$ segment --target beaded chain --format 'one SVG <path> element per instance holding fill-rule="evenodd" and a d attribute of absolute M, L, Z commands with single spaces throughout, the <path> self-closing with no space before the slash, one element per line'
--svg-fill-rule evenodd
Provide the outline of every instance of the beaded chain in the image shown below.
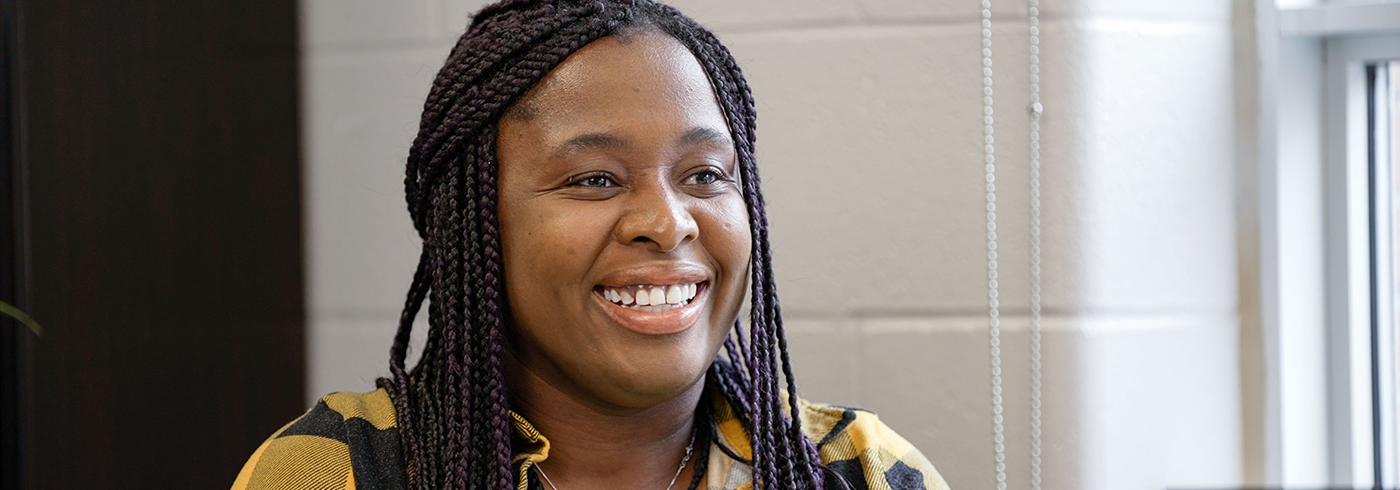
<path fill-rule="evenodd" d="M 988 306 L 992 385 L 994 455 L 997 490 L 1007 490 L 1004 427 L 998 270 L 995 163 L 994 108 L 991 0 L 981 0 L 982 32 L 984 164 L 985 172 Z M 1040 120 L 1043 109 L 1039 93 L 1039 0 L 1029 0 L 1028 14 L 1030 65 L 1030 150 L 1029 155 L 1030 177 L 1030 283 L 1031 451 L 1031 490 L 1039 490 L 1041 485 L 1041 289 L 1040 168 Z"/>
<path fill-rule="evenodd" d="M 1043 109 L 1040 99 L 1039 73 L 1040 69 L 1039 44 L 1039 0 L 1029 0 L 1028 21 L 1029 28 L 1030 96 L 1031 101 L 1029 130 L 1030 140 L 1029 154 L 1030 178 L 1030 235 L 1031 239 L 1030 254 L 1031 285 L 1030 290 L 1031 316 L 1030 332 L 1031 400 L 1031 450 L 1030 457 L 1031 467 L 1030 490 L 1040 490 L 1041 478 L 1041 293 L 1040 146 L 1040 120 Z"/>
<path fill-rule="evenodd" d="M 983 102 L 984 161 L 985 165 L 987 265 L 989 326 L 992 382 L 993 426 L 996 480 L 997 490 L 1006 490 L 1006 475 L 1002 396 L 1002 377 L 1000 341 L 996 199 L 993 88 L 991 12 L 991 0 L 981 0 L 982 26 L 982 55 L 984 95 Z"/>

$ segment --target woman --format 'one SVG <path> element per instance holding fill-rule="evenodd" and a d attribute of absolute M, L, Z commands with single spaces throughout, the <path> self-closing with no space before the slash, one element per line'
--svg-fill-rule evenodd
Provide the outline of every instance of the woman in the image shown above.
<path fill-rule="evenodd" d="M 372 394 L 332 394 L 257 450 L 233 488 L 296 488 L 686 489 L 947 488 L 922 455 L 868 412 L 810 404 L 797 398 L 775 290 L 763 203 L 753 152 L 755 113 L 750 91 L 734 59 L 712 34 L 672 8 L 647 1 L 518 1 L 495 4 L 478 13 L 433 83 L 407 164 L 406 190 L 410 213 L 425 245 L 391 353 L 391 378 Z M 421 361 L 409 372 L 404 364 L 410 329 L 423 301 L 429 300 L 430 328 Z M 748 328 L 736 320 L 747 294 L 753 299 Z"/>

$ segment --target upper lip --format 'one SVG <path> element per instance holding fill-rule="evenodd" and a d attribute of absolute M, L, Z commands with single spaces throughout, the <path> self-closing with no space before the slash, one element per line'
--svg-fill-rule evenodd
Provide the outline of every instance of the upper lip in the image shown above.
<path fill-rule="evenodd" d="M 708 269 L 698 264 L 680 261 L 682 262 L 670 262 L 650 263 L 621 269 L 607 274 L 599 284 L 608 287 L 620 287 L 640 285 L 660 285 L 698 283 L 707 281 L 711 275 Z"/>

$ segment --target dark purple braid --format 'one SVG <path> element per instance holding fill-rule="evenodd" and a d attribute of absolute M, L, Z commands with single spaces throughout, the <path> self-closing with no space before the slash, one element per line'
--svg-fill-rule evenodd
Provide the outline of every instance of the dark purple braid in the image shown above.
<path fill-rule="evenodd" d="M 767 395 L 758 398 L 752 409 L 760 415 L 755 424 L 775 425 L 783 420 L 780 396 L 773 396 L 779 388 L 773 355 L 779 351 L 787 388 L 790 414 L 799 414 L 795 380 L 792 370 L 774 278 L 764 199 L 754 156 L 756 110 L 750 89 L 732 54 L 714 35 L 670 7 L 664 7 L 681 23 L 694 26 L 686 34 L 696 37 L 685 42 L 696 55 L 716 86 L 720 101 L 735 137 L 753 234 L 753 304 L 750 327 L 749 373 L 756 392 Z M 754 437 L 756 474 L 760 465 L 771 475 L 776 473 L 783 483 L 796 478 L 798 487 L 822 488 L 822 474 L 814 469 L 820 462 L 815 445 L 802 434 L 800 417 L 789 418 L 787 430 Z M 763 444 L 765 451 L 757 450 L 758 444 Z M 765 462 L 764 455 L 772 455 Z M 794 467 L 806 470 L 797 472 Z"/>
<path fill-rule="evenodd" d="M 485 346 L 489 369 L 484 380 L 490 395 L 485 418 L 489 419 L 488 427 L 496 440 L 509 440 L 511 430 L 507 413 L 509 404 L 505 384 L 504 361 L 506 318 L 508 310 L 502 289 L 504 285 L 504 270 L 501 254 L 496 212 L 497 196 L 495 149 L 496 131 L 486 131 L 478 143 L 478 158 L 481 163 L 479 173 L 481 220 L 482 227 L 485 231 L 483 240 L 485 272 L 483 284 L 483 304 L 495 305 L 493 308 L 483 308 L 482 324 L 487 330 Z M 509 452 L 496 452 L 497 472 L 487 480 L 509 484 L 514 480 L 509 464 L 512 456 Z"/>
<path fill-rule="evenodd" d="M 766 216 L 754 154 L 756 113 L 750 89 L 731 53 L 711 33 L 673 8 L 645 0 L 507 0 L 482 8 L 452 50 L 426 97 L 419 130 L 407 158 L 405 188 L 410 215 L 425 244 L 391 351 L 391 378 L 380 381 L 391 395 L 397 414 L 409 489 L 475 489 L 508 490 L 515 487 L 504 360 L 510 322 L 497 217 L 497 165 L 495 147 L 498 120 L 553 68 L 581 47 L 604 36 L 640 31 L 663 32 L 684 44 L 701 64 L 712 84 L 733 136 L 752 235 L 751 283 L 753 304 L 747 333 L 739 320 L 707 374 L 706 396 L 697 410 L 697 443 L 702 451 L 689 489 L 694 490 L 703 474 L 711 441 L 719 436 L 709 406 L 710 396 L 723 396 L 746 429 L 754 452 L 747 460 L 721 444 L 717 448 L 753 466 L 755 487 L 764 490 L 821 489 L 821 463 L 814 445 L 801 432 L 796 388 L 776 293 Z M 429 303 L 428 339 L 418 364 L 409 372 L 404 365 L 413 321 L 426 299 Z M 787 404 L 783 404 L 781 383 L 786 385 Z"/>

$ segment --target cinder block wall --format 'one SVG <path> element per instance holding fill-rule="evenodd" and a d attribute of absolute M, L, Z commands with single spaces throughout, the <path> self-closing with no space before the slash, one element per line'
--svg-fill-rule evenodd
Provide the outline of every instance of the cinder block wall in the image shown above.
<path fill-rule="evenodd" d="M 673 3 L 717 32 L 735 53 L 754 88 L 759 109 L 759 157 L 770 207 L 777 271 L 802 393 L 812 400 L 870 408 L 927 454 L 954 488 L 994 488 L 986 306 L 985 227 L 981 141 L 980 2 L 885 0 L 682 0 Z M 1044 2 L 1042 15 L 1045 333 L 1044 483 L 1046 488 L 1142 489 L 1239 484 L 1241 473 L 1229 1 L 1074 0 Z M 419 248 L 402 200 L 402 167 L 428 84 L 479 2 L 456 0 L 303 0 L 310 394 L 373 389 L 373 378 L 386 375 L 387 350 Z M 1028 53 L 1025 3 L 994 1 L 1002 318 L 1005 332 L 1007 458 L 1012 487 L 1026 487 L 1029 478 L 1028 363 Z"/>

